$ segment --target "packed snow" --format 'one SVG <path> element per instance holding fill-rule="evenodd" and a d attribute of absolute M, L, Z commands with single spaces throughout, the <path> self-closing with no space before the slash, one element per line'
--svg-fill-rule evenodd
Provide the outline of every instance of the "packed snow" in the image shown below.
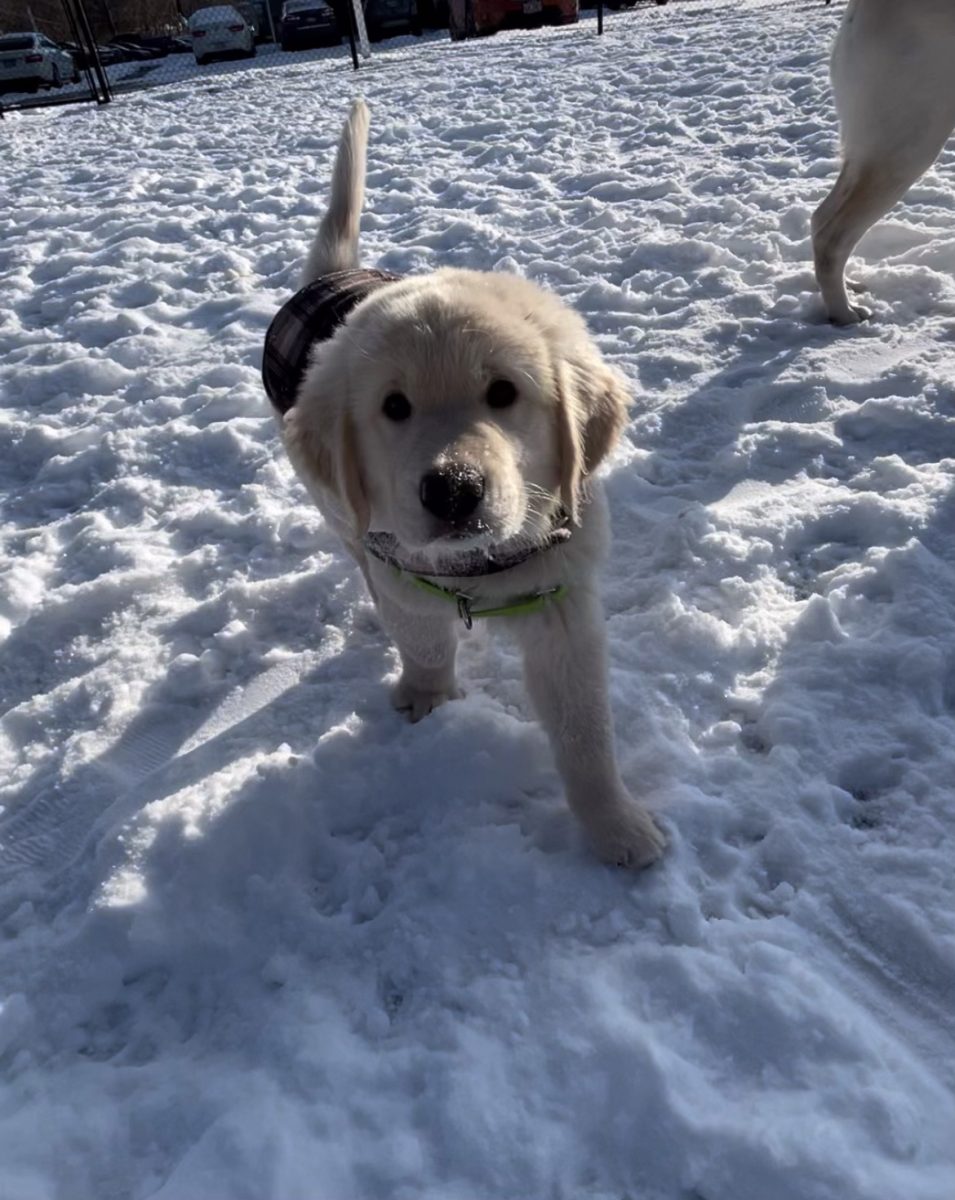
<path fill-rule="evenodd" d="M 0 477 L 4 490 L 0 563 L 0 1197 L 24 1200 L 944 1200 L 955 1194 L 953 827 L 955 779 L 955 157 L 951 149 L 865 241 L 853 266 L 875 309 L 874 321 L 847 331 L 826 325 L 809 266 L 808 219 L 838 167 L 826 61 L 840 6 L 658 7 L 612 21 L 601 40 L 590 26 L 377 57 L 357 74 L 342 60 L 244 66 L 90 107 L 9 116 L 0 126 Z M 607 869 L 590 856 L 564 803 L 544 736 L 528 710 L 515 649 L 477 625 L 461 656 L 466 698 L 409 727 L 387 704 L 395 660 L 359 579 L 285 462 L 257 373 L 266 323 L 289 291 L 323 204 L 339 122 L 358 93 L 373 107 L 364 258 L 403 273 L 445 264 L 523 272 L 575 304 L 634 387 L 633 422 L 606 475 L 616 541 L 604 578 L 615 714 L 624 778 L 657 812 L 672 842 L 664 862 L 642 875 Z"/>

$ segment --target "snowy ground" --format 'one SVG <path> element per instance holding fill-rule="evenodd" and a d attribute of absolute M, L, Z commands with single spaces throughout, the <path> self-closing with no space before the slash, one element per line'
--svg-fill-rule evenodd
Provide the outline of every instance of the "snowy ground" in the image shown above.
<path fill-rule="evenodd" d="M 951 150 L 865 243 L 856 273 L 872 295 L 877 320 L 851 332 L 824 325 L 808 264 L 807 220 L 837 166 L 824 60 L 838 14 L 813 4 L 738 11 L 651 10 L 598 40 L 580 30 L 429 50 L 407 70 L 383 60 L 356 76 L 334 63 L 236 69 L 205 86 L 155 88 L 109 106 L 13 116 L 0 126 L 0 476 L 5 487 L 0 595 L 0 1195 L 6 1200 L 942 1200 L 954 1195 L 952 813 L 955 772 L 955 207 Z M 323 201 L 337 125 L 360 87 L 374 108 L 365 255 L 402 272 L 444 263 L 523 271 L 575 302 L 635 387 L 633 424 L 608 477 L 616 541 L 606 580 L 613 692 L 625 776 L 660 812 L 673 842 L 665 863 L 640 877 L 601 868 L 579 842 L 510 649 L 475 628 L 462 657 L 468 697 L 410 728 L 389 710 L 382 681 L 395 664 L 357 579 L 283 461 L 258 381 L 261 342 L 270 315 L 289 290 Z"/>

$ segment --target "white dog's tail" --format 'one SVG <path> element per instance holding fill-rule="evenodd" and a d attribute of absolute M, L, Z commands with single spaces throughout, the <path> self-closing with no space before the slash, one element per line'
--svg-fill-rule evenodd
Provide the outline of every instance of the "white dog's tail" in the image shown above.
<path fill-rule="evenodd" d="M 355 268 L 359 262 L 359 230 L 364 191 L 369 111 L 364 101 L 360 99 L 354 102 L 342 131 L 333 171 L 330 201 L 305 264 L 300 283 L 304 287 L 322 274 Z"/>

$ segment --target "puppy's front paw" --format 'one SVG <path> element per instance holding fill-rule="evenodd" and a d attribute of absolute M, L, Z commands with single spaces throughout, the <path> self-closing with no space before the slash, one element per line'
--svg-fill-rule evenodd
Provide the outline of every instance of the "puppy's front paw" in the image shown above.
<path fill-rule="evenodd" d="M 391 693 L 391 702 L 395 709 L 406 714 L 411 723 L 415 723 L 449 700 L 460 699 L 464 693 L 452 682 L 448 687 L 441 689 L 428 688 L 415 683 L 402 676 L 394 686 Z"/>
<path fill-rule="evenodd" d="M 637 804 L 631 802 L 617 808 L 612 812 L 588 822 L 588 834 L 598 856 L 607 864 L 638 870 L 649 866 L 660 858 L 667 844 L 665 835 L 655 822 L 649 812 Z"/>

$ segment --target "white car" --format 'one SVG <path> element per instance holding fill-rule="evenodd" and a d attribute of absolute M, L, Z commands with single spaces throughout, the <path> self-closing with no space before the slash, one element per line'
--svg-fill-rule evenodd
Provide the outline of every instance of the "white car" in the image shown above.
<path fill-rule="evenodd" d="M 243 15 L 233 7 L 220 5 L 199 9 L 188 18 L 188 29 L 191 36 L 196 63 L 201 65 L 214 57 L 238 54 L 250 57 L 256 54 L 254 29 Z"/>
<path fill-rule="evenodd" d="M 35 91 L 41 87 L 59 87 L 68 82 L 78 82 L 79 74 L 75 63 L 69 52 L 41 34 L 30 32 L 0 34 L 0 92 L 13 91 Z"/>

